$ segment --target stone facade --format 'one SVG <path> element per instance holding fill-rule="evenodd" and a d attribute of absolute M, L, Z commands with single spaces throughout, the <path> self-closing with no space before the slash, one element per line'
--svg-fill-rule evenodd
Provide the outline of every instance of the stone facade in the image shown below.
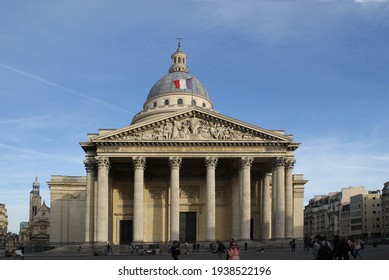
<path fill-rule="evenodd" d="M 50 245 L 61 245 L 77 243 L 83 243 L 85 236 L 85 197 L 86 181 L 85 176 L 51 176 L 51 180 L 47 182 L 50 189 L 50 204 L 51 208 L 50 217 Z"/>
<path fill-rule="evenodd" d="M 295 162 L 294 152 L 300 144 L 293 142 L 293 137 L 281 131 L 264 129 L 226 116 L 214 111 L 207 92 L 199 80 L 190 75 L 186 63 L 186 55 L 179 47 L 173 55 L 169 73 L 153 86 L 144 105 L 143 111 L 137 114 L 129 126 L 118 129 L 101 130 L 96 134 L 89 134 L 86 142 L 80 143 L 85 152 L 86 177 L 83 185 L 80 178 L 79 190 L 71 190 L 72 183 L 65 184 L 66 177 L 55 177 L 49 182 L 51 193 L 52 220 L 64 215 L 64 208 L 56 207 L 55 203 L 63 205 L 64 197 L 57 194 L 60 189 L 65 194 L 79 193 L 81 198 L 77 206 L 84 219 L 84 224 L 77 222 L 84 234 L 83 241 L 101 243 L 111 242 L 115 244 L 168 242 L 175 239 L 184 242 L 209 242 L 217 240 L 278 240 L 303 237 L 303 201 L 305 180 L 302 174 L 292 174 Z M 52 236 L 58 236 L 57 240 L 65 240 L 57 234 L 60 224 L 52 225 Z M 73 232 L 73 224 L 67 224 L 68 231 Z"/>

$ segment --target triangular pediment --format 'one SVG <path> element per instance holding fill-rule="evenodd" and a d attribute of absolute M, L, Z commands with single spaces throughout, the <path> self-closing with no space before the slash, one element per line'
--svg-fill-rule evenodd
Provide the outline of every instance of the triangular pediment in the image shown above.
<path fill-rule="evenodd" d="M 201 108 L 195 107 L 174 112 L 168 115 L 164 115 L 159 118 L 155 118 L 146 122 L 138 123 L 119 129 L 106 131 L 92 138 L 91 142 L 101 142 L 156 141 L 217 141 L 221 142 L 234 141 L 259 142 L 276 142 L 291 143 L 293 140 L 291 136 L 284 135 L 283 132 L 268 130 L 239 121 L 226 116 L 219 113 Z"/>

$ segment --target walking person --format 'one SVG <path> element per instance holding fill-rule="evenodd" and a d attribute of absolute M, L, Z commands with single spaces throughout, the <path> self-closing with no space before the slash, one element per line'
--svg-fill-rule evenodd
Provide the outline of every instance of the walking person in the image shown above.
<path fill-rule="evenodd" d="M 171 247 L 171 254 L 174 260 L 178 260 L 178 256 L 181 254 L 180 249 L 180 242 L 178 241 L 174 241 Z"/>
<path fill-rule="evenodd" d="M 240 250 L 236 242 L 232 242 L 231 245 L 231 246 L 227 251 L 228 260 L 240 260 Z"/>
<path fill-rule="evenodd" d="M 223 260 L 224 259 L 224 255 L 226 251 L 226 248 L 222 241 L 219 241 L 218 243 L 217 252 L 218 258 L 219 260 Z"/>
<path fill-rule="evenodd" d="M 332 245 L 328 240 L 327 242 L 326 237 L 319 234 L 317 234 L 314 239 L 315 239 L 315 243 L 312 249 L 313 249 L 313 258 L 317 260 L 332 260 L 333 258 L 333 249 Z"/>
<path fill-rule="evenodd" d="M 354 254 L 354 258 L 355 260 L 359 258 L 362 259 L 364 259 L 361 254 L 360 252 L 362 249 L 362 241 L 360 239 L 356 239 L 355 241 Z"/>

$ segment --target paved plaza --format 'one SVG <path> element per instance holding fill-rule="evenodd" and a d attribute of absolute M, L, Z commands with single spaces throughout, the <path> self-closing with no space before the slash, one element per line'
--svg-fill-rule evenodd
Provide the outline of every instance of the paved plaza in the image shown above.
<path fill-rule="evenodd" d="M 151 255 L 152 254 L 140 255 L 132 254 L 128 251 L 124 250 L 120 251 L 114 251 L 113 255 L 105 256 L 95 256 L 87 252 L 76 252 L 60 253 L 56 252 L 30 253 L 26 253 L 24 257 L 25 260 L 172 260 L 172 257 L 166 253 Z M 312 253 L 310 250 L 306 255 L 302 248 L 297 248 L 296 253 L 292 253 L 289 249 L 278 249 L 266 250 L 263 252 L 258 252 L 254 249 L 249 248 L 247 251 L 243 249 L 241 252 L 241 259 L 244 260 L 312 260 Z M 367 246 L 361 252 L 365 260 L 389 260 L 389 245 L 381 245 L 377 247 Z M 217 260 L 218 258 L 217 254 L 213 254 L 205 250 L 201 250 L 203 251 L 180 255 L 178 259 L 185 260 Z M 0 256 L 0 261 L 7 260 L 13 260 L 13 258 Z"/>

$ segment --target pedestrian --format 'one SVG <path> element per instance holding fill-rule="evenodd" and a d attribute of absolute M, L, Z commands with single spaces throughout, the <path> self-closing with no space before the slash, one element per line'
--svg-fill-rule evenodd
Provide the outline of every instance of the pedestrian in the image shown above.
<path fill-rule="evenodd" d="M 291 245 L 291 252 L 294 253 L 295 253 L 296 249 L 296 242 L 294 238 L 293 240 L 291 240 L 289 244 Z"/>
<path fill-rule="evenodd" d="M 349 260 L 349 246 L 347 241 L 345 237 L 341 238 L 337 245 L 336 256 L 335 254 L 335 259 L 342 260 Z"/>
<path fill-rule="evenodd" d="M 219 260 L 223 260 L 224 259 L 224 255 L 226 251 L 226 248 L 222 241 L 218 241 L 218 245 L 217 250 L 218 258 Z"/>
<path fill-rule="evenodd" d="M 231 246 L 227 251 L 228 260 L 240 260 L 240 251 L 239 247 L 238 247 L 236 242 L 232 242 L 231 245 Z"/>
<path fill-rule="evenodd" d="M 315 243 L 312 249 L 313 249 L 313 258 L 317 260 L 332 260 L 333 258 L 333 249 L 332 245 L 328 240 L 327 242 L 326 237 L 319 234 L 318 234 L 314 236 Z"/>
<path fill-rule="evenodd" d="M 356 239 L 355 242 L 354 254 L 354 258 L 355 260 L 359 258 L 362 259 L 364 259 L 361 254 L 360 252 L 362 248 L 362 241 L 360 239 Z"/>
<path fill-rule="evenodd" d="M 309 250 L 313 248 L 314 244 L 314 240 L 313 239 L 309 237 L 305 237 L 304 240 L 304 250 L 305 254 L 308 254 Z"/>
<path fill-rule="evenodd" d="M 196 249 L 198 253 L 200 249 L 200 244 L 199 241 L 196 245 Z"/>
<path fill-rule="evenodd" d="M 181 254 L 180 249 L 180 242 L 178 241 L 174 241 L 171 247 L 171 254 L 174 260 L 178 260 L 178 256 Z"/>
<path fill-rule="evenodd" d="M 350 255 L 354 258 L 352 259 L 355 259 L 355 239 L 352 235 L 352 238 L 351 236 L 348 242 L 349 247 L 349 251 Z"/>
<path fill-rule="evenodd" d="M 192 253 L 196 251 L 196 244 L 197 243 L 193 242 L 192 247 Z"/>

